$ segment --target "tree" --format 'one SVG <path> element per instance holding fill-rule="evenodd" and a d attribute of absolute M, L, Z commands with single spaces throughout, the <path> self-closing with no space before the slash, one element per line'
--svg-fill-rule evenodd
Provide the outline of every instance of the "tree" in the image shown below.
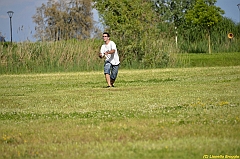
<path fill-rule="evenodd" d="M 93 28 L 92 5 L 90 0 L 73 0 L 67 1 L 61 0 L 57 1 L 53 0 L 48 0 L 47 5 L 42 4 L 42 6 L 37 8 L 37 12 L 33 17 L 33 21 L 37 24 L 36 29 L 36 33 L 35 37 L 36 37 L 42 40 L 59 40 L 63 39 L 66 40 L 71 38 L 80 39 L 84 39 L 90 37 L 91 32 Z"/>
<path fill-rule="evenodd" d="M 186 30 L 187 26 L 186 25 L 185 14 L 190 7 L 191 9 L 195 2 L 195 0 L 151 0 L 153 1 L 155 10 L 160 17 L 161 21 L 160 25 L 159 23 L 159 28 L 163 31 L 167 33 L 167 36 L 171 37 L 175 35 L 175 39 L 176 45 L 177 47 L 178 39 L 178 35 L 181 35 L 179 36 L 186 34 Z"/>
<path fill-rule="evenodd" d="M 126 60 L 129 65 L 134 61 L 140 61 L 143 57 L 145 53 L 144 46 L 144 39 L 154 38 L 152 34 L 156 29 L 157 21 L 157 17 L 152 7 L 152 2 L 149 0 L 95 0 L 95 8 L 97 9 L 106 28 L 113 36 L 117 37 L 116 40 L 119 46 L 120 50 L 120 55 L 122 59 Z"/>
<path fill-rule="evenodd" d="M 162 21 L 166 21 L 172 23 L 174 23 L 174 26 L 178 27 L 182 25 L 184 25 L 185 18 L 185 14 L 188 9 L 192 7 L 195 2 L 195 0 L 153 0 L 155 10 L 160 16 Z"/>
<path fill-rule="evenodd" d="M 35 33 L 34 37 L 42 41 L 46 40 L 45 39 L 46 29 L 44 17 L 44 12 L 46 8 L 46 5 L 44 4 L 42 4 L 42 6 L 37 8 L 36 13 L 32 18 L 33 18 L 33 22 L 37 24 L 37 26 L 35 26 L 35 27 L 36 35 Z"/>
<path fill-rule="evenodd" d="M 222 14 L 224 14 L 224 11 L 220 8 L 215 6 L 216 0 L 197 0 L 195 5 L 194 5 L 192 9 L 188 10 L 186 14 L 186 19 L 188 23 L 193 23 L 193 24 L 198 26 L 203 29 L 207 32 L 208 42 L 209 53 L 211 53 L 211 42 L 210 38 L 211 32 L 211 28 L 222 20 Z"/>

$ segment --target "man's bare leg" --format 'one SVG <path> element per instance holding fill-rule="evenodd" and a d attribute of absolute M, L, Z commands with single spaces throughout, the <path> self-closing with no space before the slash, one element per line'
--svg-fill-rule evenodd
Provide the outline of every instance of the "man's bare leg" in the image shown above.
<path fill-rule="evenodd" d="M 106 81 L 108 85 L 108 86 L 112 86 L 110 78 L 110 75 L 109 74 L 105 74 Z"/>

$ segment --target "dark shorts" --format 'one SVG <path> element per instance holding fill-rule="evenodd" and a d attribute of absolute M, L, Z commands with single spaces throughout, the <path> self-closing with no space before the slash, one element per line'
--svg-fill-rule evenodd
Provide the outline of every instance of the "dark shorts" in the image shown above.
<path fill-rule="evenodd" d="M 117 78 L 118 71 L 119 67 L 119 65 L 112 65 L 110 62 L 106 61 L 104 65 L 104 74 L 109 74 L 111 79 L 114 80 Z"/>

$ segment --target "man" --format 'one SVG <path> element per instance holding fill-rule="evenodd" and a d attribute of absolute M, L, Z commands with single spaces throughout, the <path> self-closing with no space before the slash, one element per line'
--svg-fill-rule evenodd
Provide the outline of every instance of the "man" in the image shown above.
<path fill-rule="evenodd" d="M 113 41 L 110 40 L 110 36 L 109 33 L 105 32 L 103 34 L 103 39 L 104 43 L 101 47 L 101 49 L 99 55 L 100 58 L 105 58 L 104 71 L 106 81 L 108 85 L 107 88 L 112 87 L 114 87 L 114 85 L 113 85 L 117 77 L 118 73 L 119 65 L 120 63 L 118 54 L 117 50 L 116 45 Z"/>

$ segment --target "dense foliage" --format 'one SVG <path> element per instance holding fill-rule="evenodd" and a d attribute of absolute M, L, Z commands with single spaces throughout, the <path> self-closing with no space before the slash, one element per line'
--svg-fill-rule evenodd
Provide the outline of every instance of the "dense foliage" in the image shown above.
<path fill-rule="evenodd" d="M 120 49 L 120 55 L 124 64 L 132 66 L 136 62 L 145 67 L 165 67 L 171 63 L 172 57 L 171 53 L 184 52 L 198 53 L 215 52 L 219 52 L 240 51 L 239 43 L 239 39 L 236 35 L 230 42 L 226 35 L 230 32 L 225 29 L 230 28 L 234 30 L 234 34 L 239 34 L 238 25 L 231 20 L 222 16 L 224 12 L 220 8 L 215 6 L 216 0 L 199 0 L 197 1 L 183 0 L 126 0 L 122 1 L 112 0 L 105 1 L 95 0 L 95 7 L 99 12 L 106 30 L 113 34 L 113 38 L 117 43 Z M 210 43 L 210 34 L 212 37 L 212 43 Z M 212 46 L 212 52 L 210 49 Z"/>
<path fill-rule="evenodd" d="M 154 46 L 153 42 L 160 37 L 156 35 L 158 34 L 157 29 L 158 20 L 156 12 L 152 8 L 152 2 L 145 0 L 127 0 L 121 1 L 117 0 L 103 1 L 96 0 L 95 6 L 99 12 L 101 17 L 103 21 L 106 26 L 106 30 L 110 32 L 114 38 L 120 49 L 120 54 L 122 61 L 131 66 L 135 62 L 139 62 L 149 63 L 146 61 L 151 61 L 150 65 L 151 64 L 155 64 L 149 55 L 155 52 L 159 52 L 159 46 Z M 156 56 L 152 56 L 152 58 L 157 58 Z"/>

